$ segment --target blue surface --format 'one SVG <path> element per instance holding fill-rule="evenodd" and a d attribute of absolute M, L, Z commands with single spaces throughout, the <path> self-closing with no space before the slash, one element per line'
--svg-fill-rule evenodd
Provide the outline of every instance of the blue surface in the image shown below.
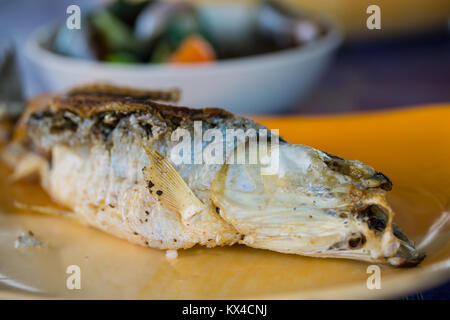
<path fill-rule="evenodd" d="M 322 113 L 331 113 L 357 111 L 369 111 L 431 103 L 450 102 L 450 34 L 446 26 L 439 30 L 431 31 L 426 34 L 377 40 L 365 40 L 344 44 L 338 53 L 334 61 L 308 99 L 298 104 L 292 111 L 311 114 Z"/>
<path fill-rule="evenodd" d="M 427 291 L 417 293 L 404 298 L 404 299 L 409 300 L 449 300 L 450 298 L 450 281 L 447 281 L 446 283 L 442 285 Z"/>

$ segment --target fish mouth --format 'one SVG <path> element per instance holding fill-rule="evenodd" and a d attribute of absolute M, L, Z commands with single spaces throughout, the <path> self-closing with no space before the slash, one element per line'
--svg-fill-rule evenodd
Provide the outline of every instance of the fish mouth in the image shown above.
<path fill-rule="evenodd" d="M 418 252 L 414 247 L 414 245 L 400 229 L 393 223 L 393 233 L 396 238 L 400 241 L 400 246 L 397 251 L 396 255 L 393 257 L 388 259 L 389 263 L 396 266 L 401 267 L 414 267 L 421 263 L 424 258 L 427 257 L 425 253 Z"/>
<path fill-rule="evenodd" d="M 424 259 L 426 255 L 417 251 L 414 247 L 414 245 L 408 238 L 390 219 L 390 212 L 393 217 L 392 210 L 386 205 L 385 209 L 383 205 L 375 204 L 370 204 L 357 211 L 358 218 L 366 223 L 369 229 L 373 231 L 377 236 L 381 237 L 391 222 L 392 226 L 391 231 L 399 243 L 398 249 L 394 256 L 387 258 L 387 262 L 392 265 L 400 267 L 413 267 L 417 265 Z M 380 189 L 386 191 L 392 191 L 392 182 L 387 176 L 380 172 L 372 172 L 365 167 L 326 152 L 327 157 L 324 161 L 328 168 L 336 172 L 358 179 L 365 190 L 369 190 Z M 353 247 L 350 244 L 351 238 L 349 241 L 349 247 Z"/>
<path fill-rule="evenodd" d="M 426 254 L 417 252 L 414 248 L 408 245 L 402 244 L 397 252 L 396 256 L 388 259 L 389 264 L 398 267 L 402 267 L 407 268 L 414 267 L 421 263 L 426 256 Z"/>
<path fill-rule="evenodd" d="M 398 245 L 398 249 L 396 250 L 395 254 L 390 257 L 387 257 L 387 263 L 397 267 L 414 267 L 421 263 L 426 256 L 424 253 L 419 252 L 415 249 L 414 244 L 401 230 L 396 224 L 391 223 L 391 228 L 388 228 L 390 221 L 390 208 L 386 208 L 381 205 L 375 204 L 371 204 L 358 212 L 358 218 L 365 222 L 367 225 L 369 230 L 371 230 L 379 237 L 383 237 L 383 232 L 392 232 Z"/>

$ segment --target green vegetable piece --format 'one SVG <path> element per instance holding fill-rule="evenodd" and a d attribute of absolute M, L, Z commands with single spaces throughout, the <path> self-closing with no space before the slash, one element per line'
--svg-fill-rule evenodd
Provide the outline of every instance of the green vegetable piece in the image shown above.
<path fill-rule="evenodd" d="M 126 52 L 119 52 L 117 53 L 113 53 L 109 54 L 105 57 L 105 61 L 113 63 L 123 64 L 134 63 L 138 63 L 140 62 L 138 58 L 134 55 Z"/>
<path fill-rule="evenodd" d="M 174 50 L 171 47 L 166 41 L 160 41 L 155 47 L 150 58 L 150 63 L 164 63 L 168 61 Z"/>
<path fill-rule="evenodd" d="M 138 1 L 122 0 L 116 0 L 108 6 L 108 11 L 127 25 L 133 28 L 136 21 L 137 16 L 150 4 L 155 1 L 142 0 Z"/>
<path fill-rule="evenodd" d="M 193 12 L 184 12 L 175 15 L 170 19 L 168 25 L 167 30 L 165 35 L 168 40 L 173 47 L 177 48 L 183 41 L 187 37 L 192 34 L 200 34 L 200 27 L 198 22 Z"/>
<path fill-rule="evenodd" d="M 109 51 L 129 51 L 137 53 L 139 52 L 140 48 L 138 40 L 134 36 L 132 30 L 125 24 L 109 12 L 105 10 L 98 12 L 94 13 L 91 17 L 91 22 L 94 27 L 99 33 L 102 37 Z"/>

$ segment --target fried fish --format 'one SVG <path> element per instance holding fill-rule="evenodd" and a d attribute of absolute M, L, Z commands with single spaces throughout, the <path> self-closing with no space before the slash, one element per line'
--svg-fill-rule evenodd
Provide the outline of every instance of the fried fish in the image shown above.
<path fill-rule="evenodd" d="M 14 162 L 16 178 L 38 171 L 42 185 L 55 201 L 69 208 L 77 219 L 87 224 L 140 245 L 163 249 L 186 249 L 198 244 L 210 247 L 239 244 L 278 252 L 318 257 L 346 258 L 400 266 L 414 266 L 421 262 L 424 257 L 393 222 L 394 213 L 384 197 L 393 185 L 385 175 L 358 161 L 351 161 L 302 145 L 291 144 L 271 132 L 263 136 L 265 127 L 245 118 L 236 116 L 220 109 L 192 109 L 164 104 L 178 99 L 178 91 L 152 91 L 121 88 L 104 83 L 77 87 L 61 95 L 45 96 L 33 101 L 16 128 L 16 137 L 8 150 L 17 150 Z M 208 164 L 196 162 L 193 155 L 191 163 L 173 161 L 174 150 L 179 147 L 179 140 L 174 139 L 174 133 L 183 130 L 191 136 L 204 135 L 210 128 L 226 135 L 229 129 L 242 130 L 249 134 L 223 143 L 224 162 Z M 268 165 L 259 152 L 263 141 L 269 141 L 270 155 L 277 153 L 278 170 L 272 174 L 263 173 Z M 223 142 L 211 138 L 196 146 L 201 152 Z M 240 157 L 244 159 L 254 157 L 258 161 L 248 164 L 229 161 Z"/>

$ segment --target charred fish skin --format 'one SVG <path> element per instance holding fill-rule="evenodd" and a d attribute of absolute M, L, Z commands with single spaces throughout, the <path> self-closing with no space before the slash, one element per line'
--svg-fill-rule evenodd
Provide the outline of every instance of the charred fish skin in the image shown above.
<path fill-rule="evenodd" d="M 26 134 L 23 141 L 42 154 L 46 169 L 40 170 L 44 187 L 54 199 L 72 209 L 79 219 L 88 224 L 138 244 L 164 249 L 189 248 L 197 244 L 210 247 L 240 243 L 253 247 L 308 256 L 346 258 L 402 266 L 417 265 L 424 258 L 393 223 L 394 214 L 385 198 L 386 192 L 392 188 L 392 183 L 387 177 L 361 162 L 348 160 L 305 146 L 289 144 L 280 138 L 279 152 L 281 169 L 276 175 L 261 175 L 262 165 L 230 164 L 175 164 L 170 161 L 171 153 L 176 144 L 171 138 L 172 133 L 180 128 L 194 134 L 194 121 L 201 121 L 203 132 L 213 127 L 224 132 L 229 128 L 258 130 L 264 127 L 250 120 L 235 116 L 221 109 L 192 109 L 162 104 L 154 100 L 176 100 L 176 94 L 119 88 L 109 85 L 97 84 L 76 88 L 60 96 L 53 97 L 47 107 L 29 112 L 23 121 Z M 225 146 L 225 156 L 229 157 L 238 151 L 237 146 L 246 140 Z M 244 149 L 247 153 L 257 151 Z"/>

